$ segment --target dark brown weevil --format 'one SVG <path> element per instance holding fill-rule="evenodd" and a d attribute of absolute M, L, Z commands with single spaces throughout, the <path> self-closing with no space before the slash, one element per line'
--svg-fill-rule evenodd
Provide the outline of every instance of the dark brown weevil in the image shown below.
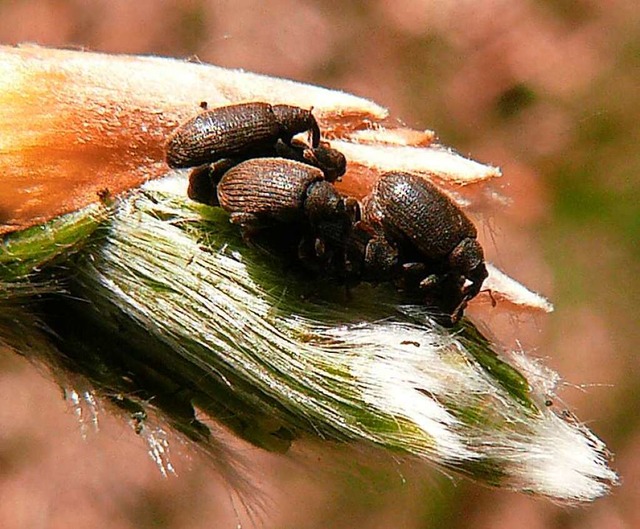
<path fill-rule="evenodd" d="M 331 148 L 327 142 L 321 142 L 317 148 L 311 148 L 301 141 L 294 140 L 289 144 L 285 144 L 282 140 L 278 140 L 271 150 L 266 149 L 260 153 L 260 157 L 285 158 L 313 166 L 321 170 L 326 181 L 333 182 L 343 176 L 346 170 L 346 160 L 343 154 L 336 150 Z M 246 160 L 226 158 L 207 165 L 203 165 L 192 170 L 189 176 L 188 196 L 195 201 L 211 205 L 219 205 L 216 192 L 216 186 L 224 174 L 232 167 Z"/>
<path fill-rule="evenodd" d="M 174 168 L 194 167 L 215 162 L 225 158 L 235 158 L 246 159 L 261 155 L 264 150 L 271 152 L 279 140 L 291 145 L 292 137 L 301 132 L 311 131 L 311 145 L 314 149 L 320 145 L 320 129 L 311 111 L 290 105 L 272 105 L 262 102 L 254 102 L 225 106 L 204 111 L 177 128 L 169 138 L 166 148 L 166 159 L 169 166 Z"/>
<path fill-rule="evenodd" d="M 232 222 L 245 226 L 259 226 L 275 222 L 309 221 L 312 225 L 336 217 L 343 217 L 347 210 L 347 201 L 350 205 L 356 201 L 342 197 L 325 178 L 321 170 L 307 164 L 284 158 L 256 158 L 242 162 L 224 173 L 217 187 L 217 194 L 220 205 L 230 213 Z"/>
<path fill-rule="evenodd" d="M 345 244 L 351 229 L 359 216 L 359 206 L 355 199 L 343 197 L 325 177 L 321 170 L 310 165 L 284 158 L 256 158 L 241 163 L 225 172 L 217 186 L 217 198 L 221 207 L 230 213 L 230 221 L 241 226 L 245 237 L 251 238 L 259 232 L 271 231 L 272 241 L 294 247 L 298 257 L 306 267 L 322 273 L 344 275 Z"/>
<path fill-rule="evenodd" d="M 482 247 L 477 240 L 477 231 L 473 223 L 455 203 L 434 185 L 419 176 L 403 173 L 387 173 L 380 178 L 363 204 L 363 220 L 397 249 L 399 269 L 397 275 L 403 287 L 408 291 L 421 290 L 431 304 L 450 315 L 453 325 L 461 318 L 468 301 L 478 294 L 487 275 Z M 365 263 L 366 269 L 375 271 L 377 265 L 375 259 Z"/>

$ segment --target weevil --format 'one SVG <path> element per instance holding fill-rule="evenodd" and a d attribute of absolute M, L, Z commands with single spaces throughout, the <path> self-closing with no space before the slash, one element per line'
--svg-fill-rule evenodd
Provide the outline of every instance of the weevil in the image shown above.
<path fill-rule="evenodd" d="M 264 151 L 271 152 L 279 140 L 289 145 L 296 134 L 307 131 L 311 132 L 311 146 L 316 149 L 320 143 L 320 131 L 317 121 L 310 110 L 288 105 L 273 105 L 263 102 L 253 102 L 230 105 L 206 110 L 179 126 L 169 138 L 166 147 L 166 161 L 171 168 L 195 167 L 212 163 L 225 158 L 247 159 L 262 155 Z"/>
<path fill-rule="evenodd" d="M 321 170 L 307 164 L 284 158 L 255 158 L 242 162 L 224 173 L 217 187 L 217 194 L 220 205 L 230 213 L 232 222 L 245 226 L 259 226 L 272 221 L 282 222 L 307 221 L 316 224 L 325 220 L 344 216 L 348 208 L 356 200 L 343 198 L 326 178 Z"/>
<path fill-rule="evenodd" d="M 405 173 L 389 173 L 382 175 L 363 204 L 363 217 L 365 222 L 398 252 L 396 275 L 405 289 L 422 291 L 429 302 L 451 315 L 451 323 L 455 324 L 461 317 L 468 302 L 478 294 L 487 275 L 483 250 L 477 239 L 477 231 L 474 224 L 456 204 L 434 185 L 423 178 Z M 376 256 L 365 261 L 365 268 L 374 271 L 379 265 Z"/>
<path fill-rule="evenodd" d="M 284 158 L 255 158 L 241 163 L 226 171 L 217 186 L 217 198 L 221 207 L 230 213 L 230 221 L 240 226 L 246 239 L 265 229 L 276 228 L 275 236 L 282 240 L 292 240 L 288 236 L 294 234 L 298 258 L 309 267 L 317 270 L 330 265 L 342 269 L 344 248 L 350 230 L 359 217 L 359 205 L 355 199 L 343 197 L 326 178 L 320 169 L 307 164 Z M 287 224 L 287 231 L 281 228 Z"/>
<path fill-rule="evenodd" d="M 300 141 L 294 140 L 289 144 L 285 144 L 282 140 L 278 140 L 271 150 L 265 149 L 259 157 L 285 158 L 310 165 L 321 170 L 326 181 L 333 182 L 343 176 L 346 170 L 346 159 L 342 153 L 330 147 L 327 142 L 321 142 L 318 147 L 313 148 Z M 219 205 L 216 192 L 216 188 L 223 175 L 231 168 L 245 160 L 240 159 L 225 158 L 214 163 L 200 166 L 192 170 L 189 176 L 188 196 L 195 201 L 211 205 Z"/>

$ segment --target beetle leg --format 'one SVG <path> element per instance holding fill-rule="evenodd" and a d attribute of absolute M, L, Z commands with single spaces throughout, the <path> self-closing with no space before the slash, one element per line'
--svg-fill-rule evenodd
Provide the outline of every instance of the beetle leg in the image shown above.
<path fill-rule="evenodd" d="M 307 269 L 316 273 L 319 273 L 326 269 L 327 264 L 330 259 L 330 252 L 325 243 L 325 241 L 318 237 L 314 237 L 312 240 L 305 236 L 300 239 L 297 252 L 299 261 L 304 264 Z"/>
<path fill-rule="evenodd" d="M 357 222 L 354 227 L 355 231 L 353 239 L 355 248 L 358 244 L 362 244 L 358 239 L 368 238 L 364 246 L 363 257 L 363 279 L 371 281 L 385 281 L 391 278 L 392 272 L 397 263 L 398 256 L 398 252 L 388 241 L 385 237 L 374 232 L 369 232 L 373 229 L 368 224 L 361 222 Z"/>
<path fill-rule="evenodd" d="M 258 226 L 260 219 L 256 215 L 252 213 L 242 212 L 232 212 L 230 215 L 230 222 L 233 224 L 239 225 L 242 227 L 253 228 Z"/>
<path fill-rule="evenodd" d="M 435 274 L 430 274 L 420 281 L 419 286 L 422 290 L 428 293 L 435 290 L 443 281 L 443 277 L 439 275 Z M 426 268 L 423 263 L 408 263 L 403 265 L 405 272 L 414 274 L 417 271 L 422 271 Z"/>
<path fill-rule="evenodd" d="M 312 115 L 312 121 L 310 129 L 311 139 L 311 143 L 313 147 L 318 147 L 320 143 L 321 134 L 320 129 L 318 124 Z"/>
<path fill-rule="evenodd" d="M 224 174 L 232 167 L 240 163 L 235 159 L 223 159 L 211 164 L 202 165 L 193 169 L 189 175 L 189 181 L 188 194 L 189 198 L 198 202 L 213 206 L 220 206 L 217 194 L 217 186 Z"/>
<path fill-rule="evenodd" d="M 315 255 L 316 257 L 321 259 L 325 256 L 326 252 L 326 246 L 324 241 L 320 238 L 316 237 L 314 243 L 314 249 Z"/>
<path fill-rule="evenodd" d="M 484 292 L 486 292 L 488 295 L 490 299 L 491 305 L 494 309 L 497 305 L 497 302 L 494 296 L 493 297 L 493 293 L 492 289 L 485 289 L 481 291 Z"/>
<path fill-rule="evenodd" d="M 466 296 L 458 305 L 453 311 L 451 315 L 451 324 L 454 325 L 458 323 L 462 317 L 464 312 L 468 304 Z"/>
<path fill-rule="evenodd" d="M 218 205 L 218 201 L 215 186 L 212 181 L 211 176 L 211 166 L 208 164 L 194 168 L 189 175 L 189 184 L 187 193 L 189 198 L 197 202 L 209 205 Z"/>
<path fill-rule="evenodd" d="M 423 290 L 429 290 L 436 287 L 439 283 L 441 278 L 435 274 L 427 275 L 428 271 L 426 264 L 422 262 L 406 262 L 401 264 L 401 283 L 405 286 L 411 285 L 411 289 L 415 288 L 416 286 Z"/>
<path fill-rule="evenodd" d="M 425 298 L 424 302 L 426 306 L 431 307 L 434 311 L 432 315 L 440 324 L 449 327 L 456 324 L 461 318 L 470 298 L 463 294 L 462 285 L 465 279 L 458 274 L 453 273 L 443 274 L 437 274 L 433 273 L 420 280 L 419 287 L 423 291 Z"/>

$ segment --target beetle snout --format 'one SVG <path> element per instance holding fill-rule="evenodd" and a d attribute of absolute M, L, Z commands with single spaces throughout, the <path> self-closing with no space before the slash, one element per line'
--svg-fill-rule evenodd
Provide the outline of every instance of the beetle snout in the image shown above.
<path fill-rule="evenodd" d="M 319 126 L 311 111 L 303 108 L 287 105 L 273 105 L 272 109 L 281 130 L 281 137 L 285 139 L 290 143 L 291 138 L 298 133 L 309 131 L 311 134 L 311 145 L 315 148 L 319 146 L 321 134 Z"/>

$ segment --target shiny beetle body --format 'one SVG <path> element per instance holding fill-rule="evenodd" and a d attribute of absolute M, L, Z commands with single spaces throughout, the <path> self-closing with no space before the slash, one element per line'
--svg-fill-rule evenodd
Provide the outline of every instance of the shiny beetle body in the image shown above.
<path fill-rule="evenodd" d="M 312 147 L 318 147 L 320 140 L 320 132 L 319 127 L 311 111 L 290 105 L 272 105 L 262 102 L 254 102 L 226 106 L 204 111 L 177 128 L 169 138 L 166 148 L 166 159 L 169 166 L 173 168 L 194 167 L 215 162 L 225 158 L 233 158 L 246 159 L 261 156 L 264 151 L 272 152 L 279 139 L 290 145 L 294 135 L 310 130 L 312 138 Z"/>
<path fill-rule="evenodd" d="M 477 240 L 477 231 L 474 225 L 458 206 L 441 191 L 423 178 L 405 173 L 387 173 L 380 178 L 363 206 L 365 221 L 381 233 L 384 238 L 397 248 L 401 279 L 407 289 L 419 288 L 438 307 L 451 315 L 452 324 L 458 321 L 468 301 L 478 294 L 487 275 L 482 247 Z M 365 264 L 370 269 L 378 266 L 375 260 Z"/>

